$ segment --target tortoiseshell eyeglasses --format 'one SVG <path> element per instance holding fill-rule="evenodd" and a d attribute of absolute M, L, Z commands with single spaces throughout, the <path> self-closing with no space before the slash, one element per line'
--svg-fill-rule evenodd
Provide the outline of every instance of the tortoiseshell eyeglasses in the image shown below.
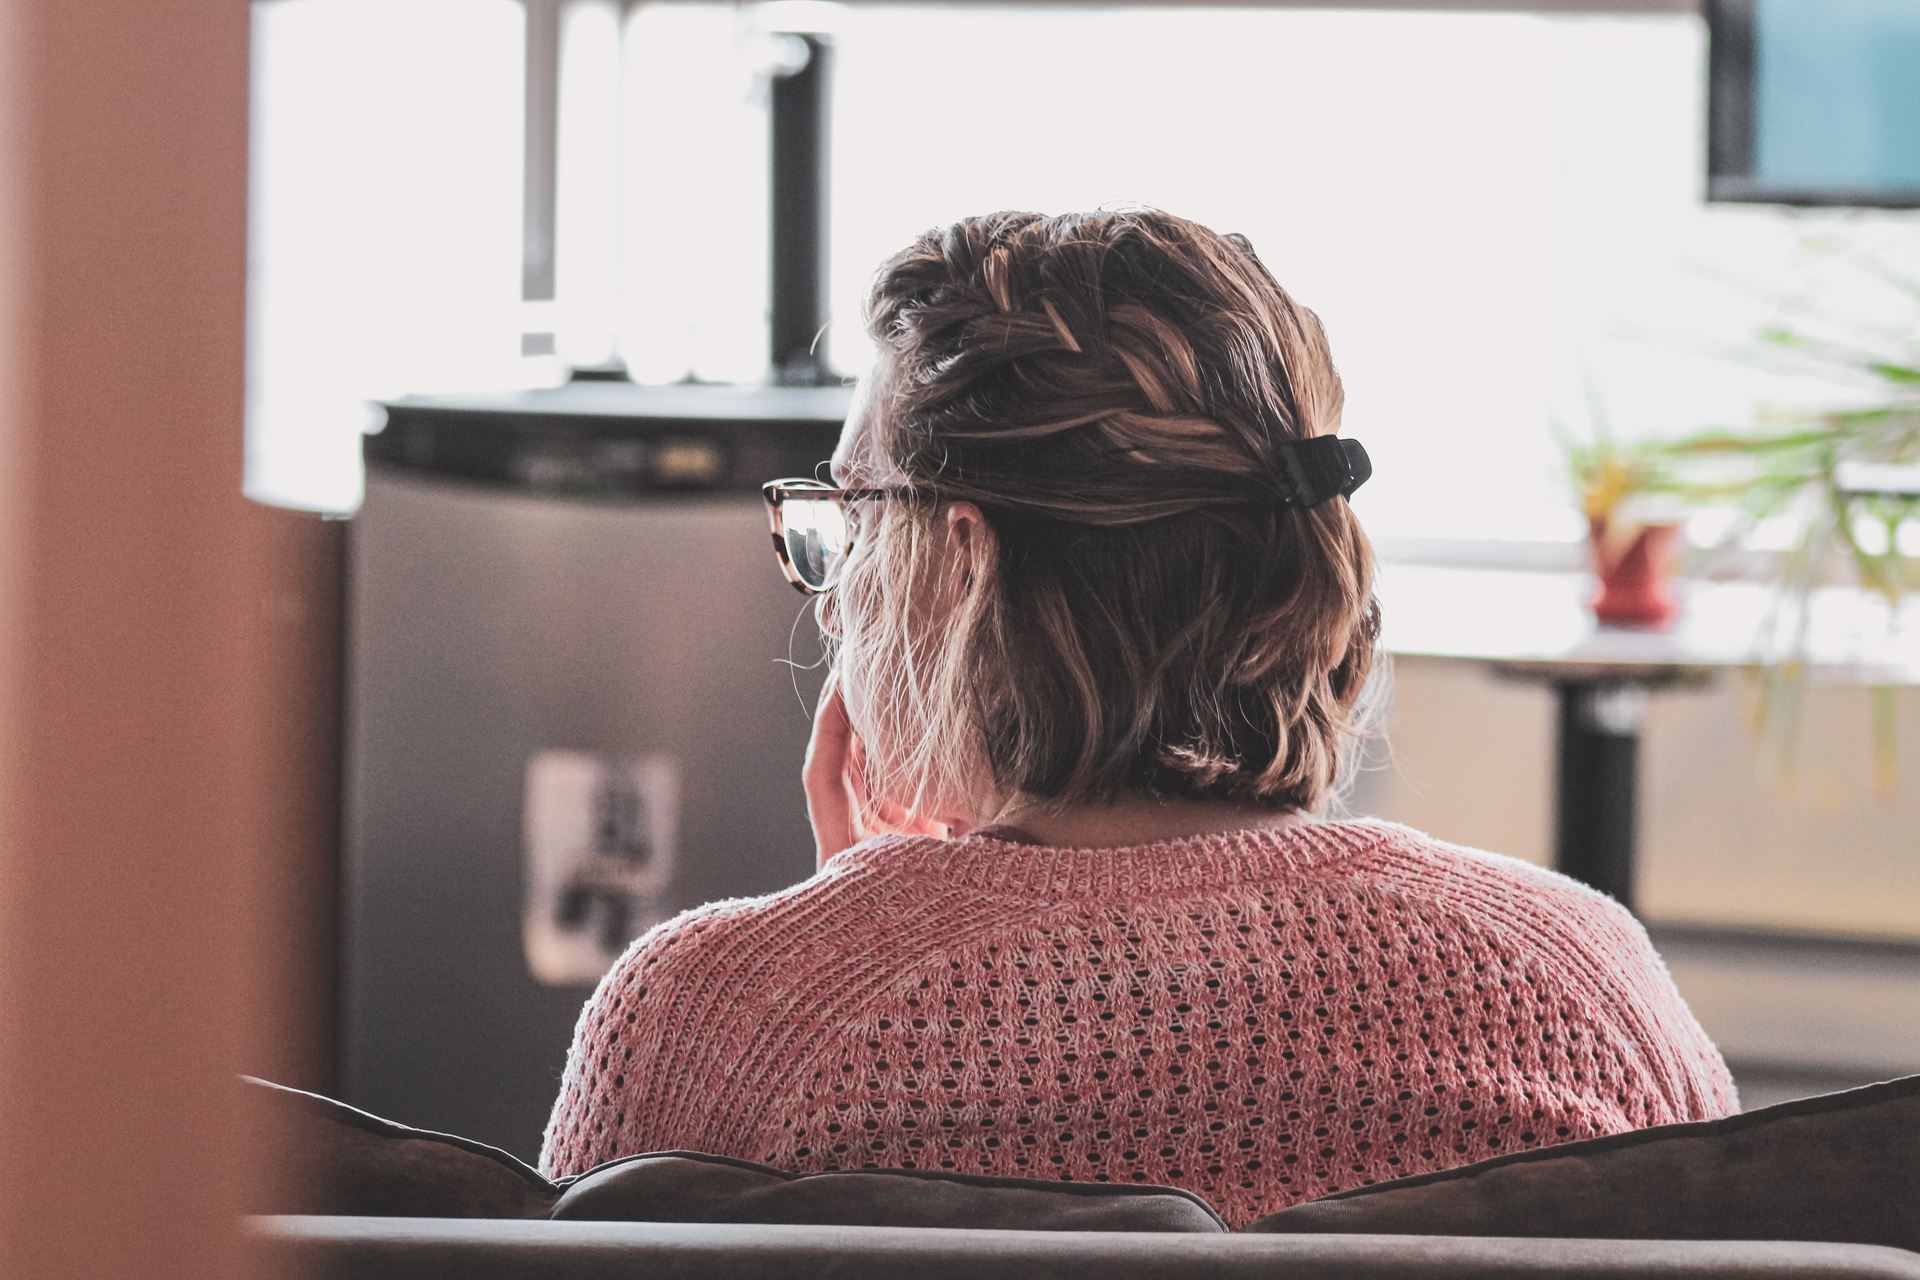
<path fill-rule="evenodd" d="M 854 530 L 845 507 L 846 503 L 885 498 L 903 498 L 942 501 L 944 497 L 932 487 L 844 488 L 813 479 L 789 478 L 769 482 L 762 487 L 770 518 L 776 557 L 787 580 L 798 590 L 812 596 L 831 591 L 852 548 Z M 1371 459 L 1358 440 L 1331 436 L 1277 442 L 1274 448 L 1278 462 L 1272 495 L 1249 499 L 1222 492 L 1222 501 L 1251 501 L 1283 507 L 1308 509 L 1337 496 L 1348 497 L 1372 475 Z"/>
<path fill-rule="evenodd" d="M 770 481 L 762 487 L 768 509 L 776 558 L 787 581 L 804 594 L 819 595 L 832 590 L 852 545 L 853 531 L 844 504 L 895 496 L 915 491 L 872 488 L 844 488 L 811 479 L 793 478 Z"/>

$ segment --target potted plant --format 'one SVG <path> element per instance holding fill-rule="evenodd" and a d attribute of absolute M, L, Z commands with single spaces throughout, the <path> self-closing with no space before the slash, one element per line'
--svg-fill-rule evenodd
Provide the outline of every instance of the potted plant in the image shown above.
<path fill-rule="evenodd" d="M 1594 443 L 1567 444 L 1569 470 L 1589 525 L 1598 588 L 1592 604 L 1601 622 L 1662 626 L 1676 610 L 1668 576 L 1683 514 L 1716 511 L 1723 519 L 1722 537 L 1690 554 L 1698 564 L 1752 551 L 1756 529 L 1770 525 L 1783 549 L 1756 557 L 1776 594 L 1767 627 L 1755 646 L 1764 662 L 1756 728 L 1789 746 L 1804 679 L 1812 593 L 1818 586 L 1848 582 L 1881 596 L 1893 611 L 1920 585 L 1920 314 L 1912 324 L 1863 341 L 1829 339 L 1792 326 L 1771 327 L 1756 334 L 1757 349 L 1856 390 L 1846 405 L 1770 411 L 1753 425 L 1710 428 L 1675 438 L 1620 443 L 1610 438 L 1602 421 Z M 1895 690 L 1881 685 L 1872 691 L 1876 782 L 1884 792 L 1893 784 Z M 1877 278 L 1905 292 L 1920 312 L 1920 283 L 1886 272 Z"/>
<path fill-rule="evenodd" d="M 1597 585 L 1589 606 L 1602 625 L 1660 628 L 1671 622 L 1680 607 L 1672 582 L 1680 525 L 1667 494 L 1670 487 L 1658 446 L 1643 442 L 1621 443 L 1604 434 L 1593 445 L 1569 446 L 1569 467 L 1587 524 L 1589 559 Z"/>
<path fill-rule="evenodd" d="M 1696 508 L 1715 508 L 1735 514 L 1718 546 L 1702 549 L 1707 556 L 1744 543 L 1763 521 L 1791 530 L 1785 549 L 1772 557 L 1769 574 L 1776 598 L 1759 650 L 1766 658 L 1755 729 L 1776 732 L 1783 754 L 1790 744 L 1804 682 L 1812 591 L 1823 585 L 1848 582 L 1883 598 L 1892 618 L 1908 594 L 1920 586 L 1920 397 L 1920 331 L 1908 358 L 1816 341 L 1789 328 L 1766 330 L 1761 341 L 1833 364 L 1836 373 L 1865 375 L 1877 393 L 1851 406 L 1775 415 L 1767 425 L 1745 430 L 1709 430 L 1662 442 L 1656 449 L 1672 492 Z M 1875 784 L 1884 793 L 1893 787 L 1895 762 L 1895 689 L 1884 684 L 1871 689 Z"/>

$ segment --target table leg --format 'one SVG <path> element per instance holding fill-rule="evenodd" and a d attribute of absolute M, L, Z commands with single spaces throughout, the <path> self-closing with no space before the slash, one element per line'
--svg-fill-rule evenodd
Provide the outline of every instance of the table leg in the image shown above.
<path fill-rule="evenodd" d="M 1559 715 L 1556 797 L 1556 859 L 1558 869 L 1632 907 L 1637 807 L 1637 751 L 1647 692 L 1640 685 L 1612 682 L 1556 681 Z"/>

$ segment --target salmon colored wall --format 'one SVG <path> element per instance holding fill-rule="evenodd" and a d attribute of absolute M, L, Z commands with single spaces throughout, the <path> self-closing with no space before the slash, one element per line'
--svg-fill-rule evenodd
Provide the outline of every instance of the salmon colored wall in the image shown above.
<path fill-rule="evenodd" d="M 313 728 L 300 718 L 317 696 L 310 608 L 329 579 L 313 554 L 328 535 L 241 500 L 248 24 L 245 0 L 0 0 L 0 1276 L 222 1277 L 242 1270 L 230 1217 L 248 1154 L 225 1103 L 236 1066 L 293 1061 L 304 1049 L 276 1026 L 290 996 L 277 952 L 297 926 L 274 907 L 310 871 Z"/>

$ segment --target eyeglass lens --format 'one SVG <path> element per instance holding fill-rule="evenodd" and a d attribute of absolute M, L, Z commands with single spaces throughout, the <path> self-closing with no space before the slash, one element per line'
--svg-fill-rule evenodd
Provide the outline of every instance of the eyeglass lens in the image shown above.
<path fill-rule="evenodd" d="M 796 572 L 809 587 L 823 590 L 831 585 L 847 550 L 848 534 L 845 512 L 840 503 L 835 500 L 788 498 L 782 506 L 782 522 L 788 555 Z"/>

